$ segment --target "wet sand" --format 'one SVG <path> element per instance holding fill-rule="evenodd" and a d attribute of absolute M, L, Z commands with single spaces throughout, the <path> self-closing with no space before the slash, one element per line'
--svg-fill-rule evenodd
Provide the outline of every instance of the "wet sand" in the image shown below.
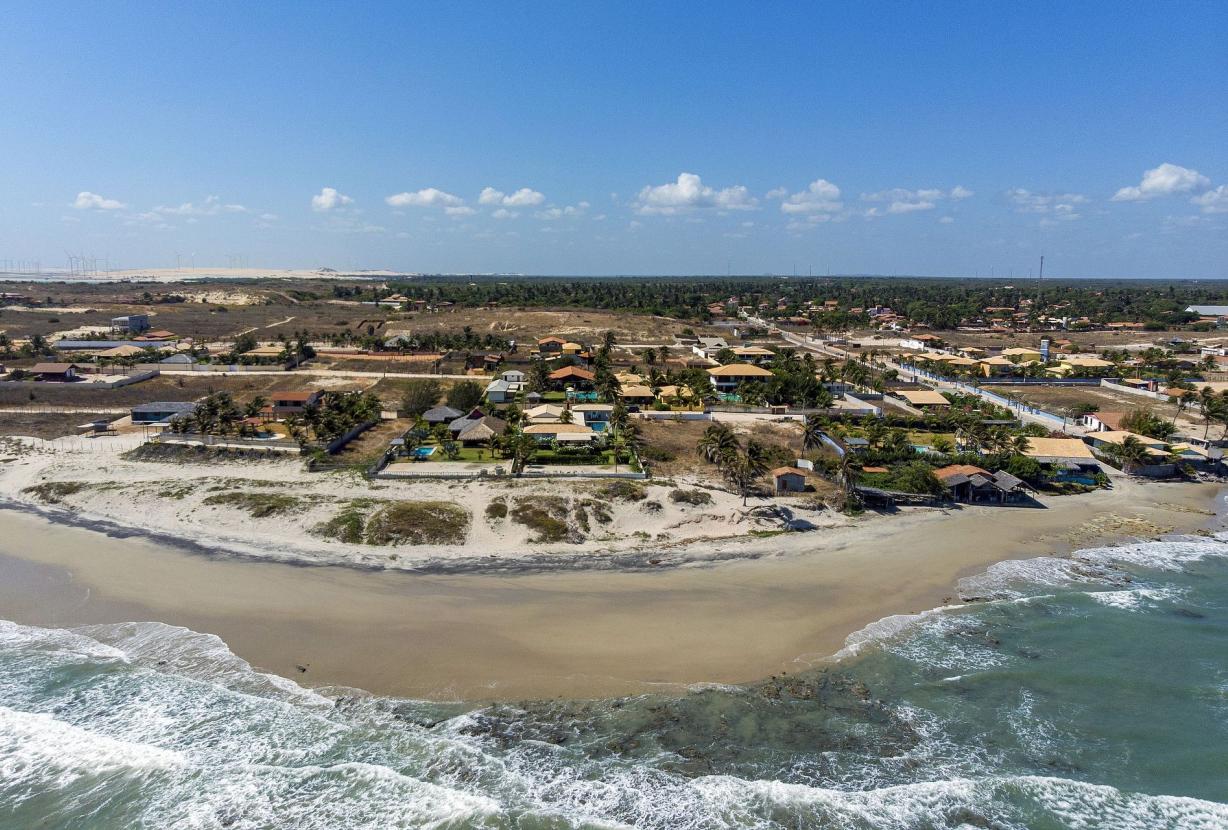
<path fill-rule="evenodd" d="M 956 600 L 955 581 L 1000 560 L 1058 553 L 1098 543 L 1205 527 L 1218 500 L 1216 485 L 1125 484 L 1114 491 L 1049 500 L 1049 509 L 979 507 L 878 518 L 845 530 L 780 537 L 784 555 L 647 572 L 596 570 L 515 575 L 427 575 L 280 564 L 202 555 L 145 539 L 118 539 L 10 510 L 0 511 L 0 617 L 24 623 L 61 627 L 87 623 L 156 620 L 216 634 L 252 665 L 311 686 L 344 685 L 384 694 L 439 700 L 473 700 L 603 696 L 677 690 L 694 683 L 736 683 L 799 670 L 840 649 L 849 634 L 887 615 L 917 612 Z"/>

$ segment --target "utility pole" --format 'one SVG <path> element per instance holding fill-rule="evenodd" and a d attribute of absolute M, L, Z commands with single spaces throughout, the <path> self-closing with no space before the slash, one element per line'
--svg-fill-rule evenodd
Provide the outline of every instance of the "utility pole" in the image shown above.
<path fill-rule="evenodd" d="M 1041 255 L 1036 291 L 1035 305 L 1039 307 L 1041 296 L 1041 286 L 1043 279 L 1044 255 Z"/>

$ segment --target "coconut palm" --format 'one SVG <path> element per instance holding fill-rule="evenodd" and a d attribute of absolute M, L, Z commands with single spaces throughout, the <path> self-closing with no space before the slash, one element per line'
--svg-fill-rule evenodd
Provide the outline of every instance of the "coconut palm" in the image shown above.
<path fill-rule="evenodd" d="M 824 435 L 823 428 L 825 424 L 823 419 L 817 415 L 808 415 L 804 420 L 802 426 L 802 452 L 803 456 L 808 450 L 814 449 L 822 445 Z"/>
<path fill-rule="evenodd" d="M 722 456 L 720 463 L 721 470 L 727 481 L 737 489 L 743 499 L 743 506 L 746 506 L 750 489 L 756 481 L 764 475 L 768 468 L 767 451 L 763 445 L 752 439 L 747 442 L 745 449 L 738 448 Z"/>
<path fill-rule="evenodd" d="M 1120 463 L 1123 471 L 1129 473 L 1142 464 L 1147 459 L 1147 448 L 1135 435 L 1127 435 L 1121 443 L 1114 446 L 1110 453 L 1114 459 Z"/>
<path fill-rule="evenodd" d="M 731 428 L 724 423 L 716 422 L 706 428 L 697 446 L 697 452 L 706 461 L 711 464 L 718 464 L 722 458 L 738 448 L 738 441 Z"/>

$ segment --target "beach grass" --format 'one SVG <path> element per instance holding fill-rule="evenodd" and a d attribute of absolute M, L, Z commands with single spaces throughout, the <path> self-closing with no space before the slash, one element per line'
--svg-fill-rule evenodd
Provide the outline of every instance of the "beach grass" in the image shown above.
<path fill-rule="evenodd" d="M 440 501 L 397 501 L 388 503 L 379 509 L 367 519 L 365 530 L 365 542 L 372 545 L 459 545 L 464 543 L 470 524 L 469 512 L 451 503 Z"/>
<path fill-rule="evenodd" d="M 255 518 L 262 518 L 295 512 L 304 508 L 307 503 L 302 499 L 294 496 L 272 493 L 224 492 L 211 495 L 205 498 L 202 503 L 211 506 L 225 506 L 243 510 Z"/>
<path fill-rule="evenodd" d="M 572 533 L 567 519 L 570 512 L 570 502 L 566 498 L 554 496 L 541 496 L 532 498 L 518 498 L 510 512 L 512 520 L 532 530 L 537 535 L 530 540 L 536 543 L 546 543 L 566 541 Z"/>
<path fill-rule="evenodd" d="M 88 486 L 85 482 L 71 481 L 52 481 L 23 488 L 22 492 L 30 494 L 42 501 L 49 504 L 60 504 L 64 498 L 82 491 Z"/>

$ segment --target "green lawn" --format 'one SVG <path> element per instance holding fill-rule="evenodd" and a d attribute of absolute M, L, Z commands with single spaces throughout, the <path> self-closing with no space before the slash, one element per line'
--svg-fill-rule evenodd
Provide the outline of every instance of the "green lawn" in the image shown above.
<path fill-rule="evenodd" d="M 440 448 L 425 460 L 429 462 L 460 461 L 472 462 L 483 461 L 504 461 L 497 452 L 492 453 L 489 449 L 482 448 L 460 447 L 458 456 L 454 459 L 449 459 Z"/>

